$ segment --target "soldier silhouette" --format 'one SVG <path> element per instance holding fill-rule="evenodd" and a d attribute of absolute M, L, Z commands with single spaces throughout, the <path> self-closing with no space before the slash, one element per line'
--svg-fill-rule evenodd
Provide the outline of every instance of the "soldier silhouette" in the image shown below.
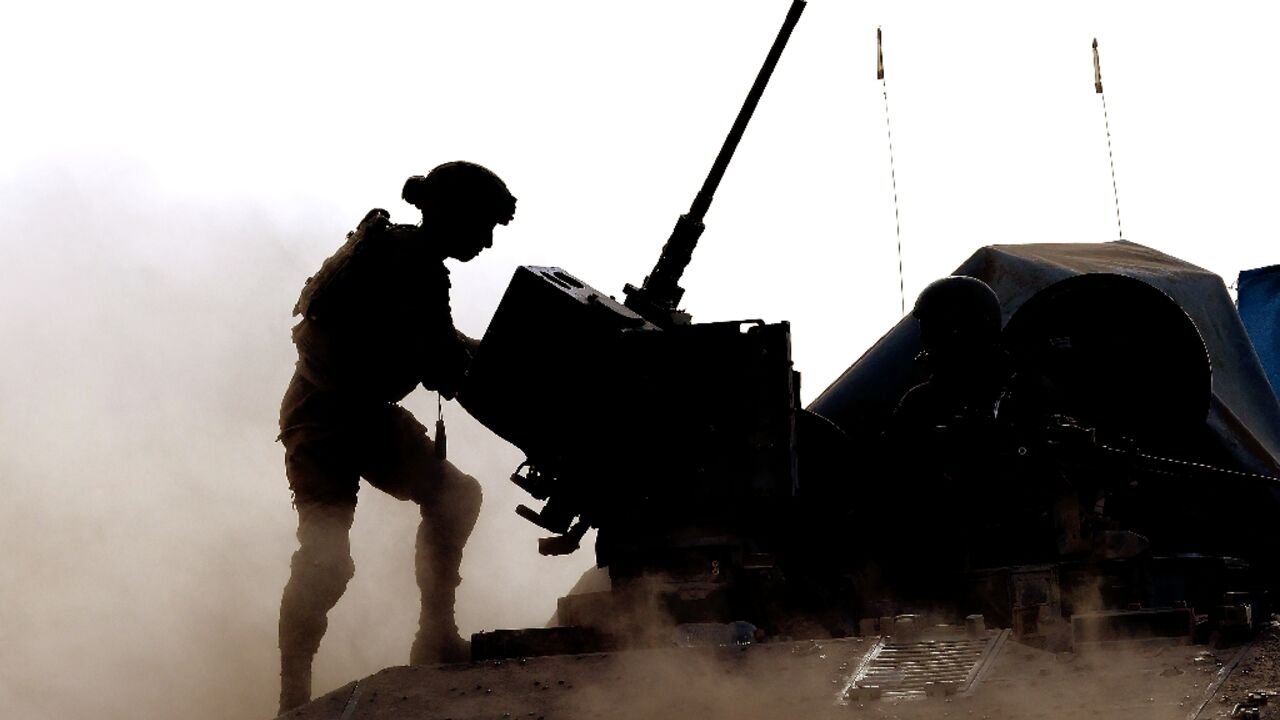
<path fill-rule="evenodd" d="M 933 282 L 922 291 L 912 312 L 919 325 L 924 360 L 928 369 L 928 379 L 913 387 L 902 397 L 891 421 L 890 432 L 911 443 L 918 451 L 922 443 L 931 446 L 928 461 L 952 462 L 957 455 L 977 450 L 978 438 L 987 438 L 994 423 L 1001 394 L 1011 370 L 1007 355 L 1000 345 L 1001 309 L 997 296 L 987 284 L 975 278 L 964 276 L 950 276 Z"/>
<path fill-rule="evenodd" d="M 1000 345 L 1001 309 L 997 295 L 985 282 L 968 276 L 949 276 L 933 282 L 922 291 L 911 313 L 918 323 L 923 351 L 919 359 L 928 370 L 927 380 L 909 389 L 901 398 L 885 432 L 886 448 L 894 471 L 902 475 L 922 500 L 912 503 L 913 532 L 898 544 L 896 559 L 885 564 L 896 591 L 908 598 L 928 598 L 966 566 L 977 529 L 972 522 L 975 495 L 985 497 L 997 469 L 1002 437 L 996 423 L 999 401 L 1010 370 L 1006 354 Z"/>
<path fill-rule="evenodd" d="M 512 220 L 516 201 L 500 178 L 480 165 L 457 160 L 405 181 L 402 198 L 423 212 L 419 225 L 392 224 L 385 209 L 372 209 L 338 251 L 307 281 L 293 313 L 302 317 L 292 331 L 299 359 L 281 404 L 280 425 L 288 479 L 298 517 L 298 548 L 291 559 L 291 574 L 282 596 L 279 625 L 281 660 L 280 713 L 310 700 L 312 661 L 326 629 L 328 611 L 338 602 L 354 572 L 349 540 L 360 478 L 397 498 L 419 504 L 422 518 L 416 537 L 415 575 L 421 591 L 420 624 L 410 652 L 410 664 L 463 661 L 469 657 L 468 644 L 459 636 L 453 613 L 463 548 L 478 516 L 482 495 L 478 482 L 441 457 L 423 424 L 398 403 L 419 384 L 452 399 L 478 343 L 455 330 L 450 309 L 447 257 L 466 263 L 492 244 L 493 229 Z"/>

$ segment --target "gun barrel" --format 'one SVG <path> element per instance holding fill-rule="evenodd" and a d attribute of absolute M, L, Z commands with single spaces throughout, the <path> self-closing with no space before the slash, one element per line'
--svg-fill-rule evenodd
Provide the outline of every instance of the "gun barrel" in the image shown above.
<path fill-rule="evenodd" d="M 684 292 L 677 284 L 689 262 L 704 227 L 702 220 L 712 201 L 714 194 L 741 139 L 786 44 L 806 4 L 806 0 L 794 0 L 783 24 L 706 179 L 697 194 L 688 213 L 680 216 L 653 270 L 640 287 L 626 286 L 626 306 L 660 327 L 687 322 L 688 317 L 676 309 Z"/>
<path fill-rule="evenodd" d="M 786 44 L 806 4 L 806 0 L 794 0 L 773 44 L 706 179 L 694 200 L 688 215 L 695 222 L 701 222 L 711 203 L 714 193 L 718 186 L 754 112 Z"/>

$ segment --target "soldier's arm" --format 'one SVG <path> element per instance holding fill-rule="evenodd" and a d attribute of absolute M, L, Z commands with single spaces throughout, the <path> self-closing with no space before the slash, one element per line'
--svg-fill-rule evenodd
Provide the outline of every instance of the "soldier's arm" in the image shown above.
<path fill-rule="evenodd" d="M 429 390 L 437 391 L 447 398 L 452 398 L 460 385 L 478 342 L 457 330 L 454 325 L 448 297 L 448 281 L 446 276 L 439 280 L 442 292 L 430 305 L 430 309 L 425 317 L 423 331 L 428 334 L 427 366 L 423 368 L 422 384 Z"/>

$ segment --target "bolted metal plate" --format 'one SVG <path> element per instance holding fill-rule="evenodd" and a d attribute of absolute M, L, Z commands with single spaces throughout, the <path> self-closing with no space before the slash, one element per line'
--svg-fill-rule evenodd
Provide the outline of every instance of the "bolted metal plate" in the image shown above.
<path fill-rule="evenodd" d="M 975 638 L 961 636 L 898 641 L 890 637 L 884 638 L 870 651 L 857 669 L 847 680 L 842 695 L 843 702 L 872 700 L 882 698 L 906 698 L 955 695 L 968 692 L 972 688 L 1007 635 L 1008 630 L 988 633 Z"/>

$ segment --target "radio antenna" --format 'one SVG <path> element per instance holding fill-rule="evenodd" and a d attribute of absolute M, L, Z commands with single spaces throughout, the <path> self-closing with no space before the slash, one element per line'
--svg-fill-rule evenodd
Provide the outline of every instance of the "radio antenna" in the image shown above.
<path fill-rule="evenodd" d="M 1107 108 L 1101 75 L 1098 42 L 1094 37 L 1092 44 L 1095 86 L 1095 93 L 1100 96 L 1104 115 L 1104 124 L 1106 133 L 1114 200 L 1116 211 L 1117 227 L 1120 240 L 1123 240 L 1120 206 L 1118 195 L 1114 158 Z"/>

